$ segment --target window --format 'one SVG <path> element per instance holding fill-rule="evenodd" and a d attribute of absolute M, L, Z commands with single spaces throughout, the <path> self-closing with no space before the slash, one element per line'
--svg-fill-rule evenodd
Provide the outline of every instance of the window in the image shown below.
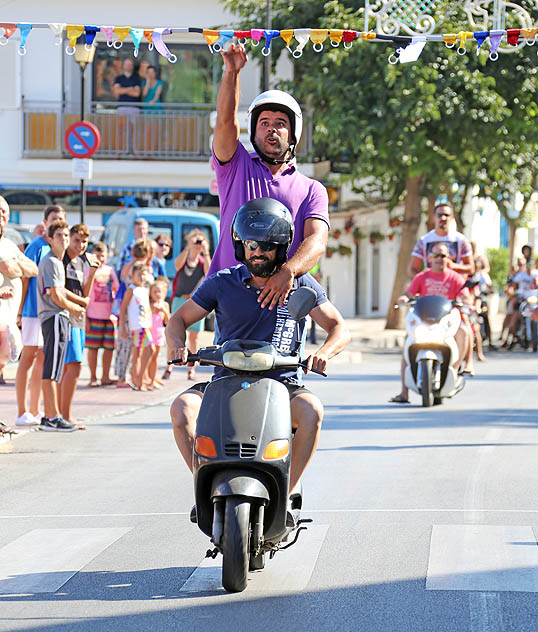
<path fill-rule="evenodd" d="M 134 60 L 137 71 L 144 82 L 147 66 L 152 65 L 158 69 L 158 77 L 164 83 L 161 101 L 171 103 L 200 104 L 214 103 L 222 66 L 220 55 L 212 55 L 206 45 L 166 44 L 170 51 L 178 57 L 176 64 L 171 64 L 155 50 L 149 51 L 146 43 L 141 44 L 139 56 L 135 59 L 132 54 L 132 47 L 128 44 L 118 50 L 107 46 L 106 43 L 99 43 L 96 50 L 94 63 L 92 64 L 93 74 L 93 101 L 116 101 L 112 89 L 116 77 L 122 74 L 123 60 L 128 57 Z"/>
<path fill-rule="evenodd" d="M 119 256 L 123 247 L 125 244 L 127 236 L 127 227 L 119 224 L 113 224 L 106 227 L 102 241 L 108 246 L 108 257 L 114 257 Z"/>
<path fill-rule="evenodd" d="M 173 255 L 173 225 L 169 223 L 159 222 L 155 222 L 149 221 L 149 226 L 148 235 L 149 239 L 155 239 L 158 235 L 162 234 L 169 238 L 172 243 L 172 247 L 169 251 L 165 259 L 168 260 L 172 259 Z"/>
<path fill-rule="evenodd" d="M 182 243 L 181 250 L 186 246 L 186 237 L 192 230 L 197 229 L 201 230 L 207 238 L 209 245 L 209 249 L 211 256 L 214 251 L 214 245 L 212 235 L 212 231 L 210 226 L 203 224 L 183 224 L 181 229 L 182 233 Z"/>

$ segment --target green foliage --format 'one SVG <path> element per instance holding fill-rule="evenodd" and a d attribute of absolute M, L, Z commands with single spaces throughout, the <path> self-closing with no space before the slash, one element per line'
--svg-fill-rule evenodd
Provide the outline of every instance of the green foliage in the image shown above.
<path fill-rule="evenodd" d="M 505 285 L 507 277 L 509 273 L 509 252 L 507 248 L 501 248 L 493 248 L 487 249 L 486 253 L 490 264 L 490 275 L 492 280 L 493 286 L 496 291 L 501 291 Z"/>
<path fill-rule="evenodd" d="M 537 68 L 535 47 L 526 47 L 511 55 L 501 55 L 496 63 L 487 59 L 488 43 L 477 57 L 475 42 L 468 42 L 469 54 L 462 56 L 438 43 L 428 43 L 417 63 L 391 65 L 386 62 L 393 49 L 393 45 L 380 42 L 355 41 L 351 49 L 332 48 L 327 39 L 320 55 L 308 44 L 301 59 L 294 60 L 295 78 L 290 82 L 279 81 L 279 86 L 292 92 L 299 101 L 309 106 L 314 122 L 314 160 L 330 160 L 334 171 L 339 171 L 354 182 L 356 189 L 370 196 L 380 194 L 394 206 L 404 194 L 407 179 L 419 175 L 424 177 L 424 194 L 436 196 L 441 188 L 449 189 L 455 181 L 468 193 L 476 183 L 489 184 L 493 194 L 510 190 L 519 182 L 527 181 L 532 189 L 533 176 L 529 171 L 536 163 L 536 148 L 538 144 Z M 304 27 L 363 29 L 363 2 L 331 0 L 324 2 L 272 0 L 272 28 Z M 265 4 L 255 0 L 228 0 L 227 6 L 241 16 L 244 26 L 265 24 Z M 468 26 L 466 15 L 460 10 L 452 13 L 442 24 L 441 31 L 455 32 Z M 274 68 L 279 54 L 288 55 L 281 40 L 273 40 L 272 51 Z M 444 8 L 455 5 L 447 1 Z"/>

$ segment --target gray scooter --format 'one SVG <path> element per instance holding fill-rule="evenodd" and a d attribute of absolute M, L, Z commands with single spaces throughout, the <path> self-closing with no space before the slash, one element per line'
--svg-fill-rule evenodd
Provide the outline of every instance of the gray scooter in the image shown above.
<path fill-rule="evenodd" d="M 267 341 L 231 340 L 220 346 L 206 347 L 188 356 L 188 362 L 198 361 L 202 364 L 229 368 L 234 374 L 213 381 L 206 387 L 197 422 L 193 463 L 197 523 L 200 529 L 209 536 L 214 547 L 206 556 L 223 555 L 222 584 L 228 592 L 239 592 L 246 588 L 249 571 L 264 569 L 266 552 L 272 558 L 275 553 L 295 543 L 307 520 L 301 520 L 299 515 L 302 504 L 302 490 L 295 491 L 289 500 L 289 487 L 292 429 L 289 394 L 284 384 L 263 374 L 267 371 L 305 366 L 298 354 L 299 340 L 291 354 L 283 355 Z M 303 286 L 293 293 L 288 302 L 288 310 L 295 322 L 303 319 L 315 305 L 316 292 Z M 292 532 L 295 538 L 284 546 Z"/>

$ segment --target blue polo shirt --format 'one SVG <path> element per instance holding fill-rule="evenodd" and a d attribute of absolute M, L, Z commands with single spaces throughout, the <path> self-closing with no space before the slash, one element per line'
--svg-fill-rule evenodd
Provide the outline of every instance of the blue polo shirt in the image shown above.
<path fill-rule="evenodd" d="M 261 291 L 250 285 L 251 274 L 243 263 L 233 267 L 224 269 L 206 278 L 192 296 L 192 300 L 203 309 L 209 312 L 215 310 L 219 336 L 214 343 L 220 345 L 231 339 L 246 339 L 270 342 L 282 353 L 290 353 L 295 339 L 295 322 L 288 313 L 287 300 L 283 307 L 278 307 L 271 310 L 261 307 L 257 300 Z M 298 288 L 304 286 L 312 288 L 317 294 L 316 308 L 328 300 L 323 287 L 308 273 L 295 279 L 291 294 Z M 265 376 L 298 384 L 299 380 L 298 372 L 291 370 L 276 370 L 265 373 Z M 231 374 L 229 370 L 217 367 L 214 372 L 213 379 Z M 299 323 L 299 333 L 302 341 L 305 325 L 305 318 Z"/>
<path fill-rule="evenodd" d="M 28 289 L 22 311 L 22 317 L 38 318 L 37 291 L 37 276 L 28 278 Z M 50 251 L 50 245 L 43 237 L 39 236 L 30 243 L 25 250 L 24 255 L 36 263 L 38 267 L 40 262 Z"/>

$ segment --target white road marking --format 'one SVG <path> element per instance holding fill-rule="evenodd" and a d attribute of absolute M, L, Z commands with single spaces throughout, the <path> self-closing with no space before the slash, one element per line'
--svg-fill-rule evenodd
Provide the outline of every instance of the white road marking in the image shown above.
<path fill-rule="evenodd" d="M 111 513 L 89 514 L 62 514 L 10 515 L 0 515 L 0 520 L 31 519 L 98 518 L 131 517 L 188 516 L 191 512 L 142 512 L 138 513 Z M 326 509 L 302 509 L 302 515 L 315 514 L 329 514 L 334 513 L 338 514 L 349 513 L 455 513 L 468 512 L 469 510 L 465 508 L 376 508 L 347 509 L 330 508 Z M 473 513 L 487 514 L 488 513 L 501 514 L 505 513 L 510 514 L 538 514 L 538 509 L 498 509 L 473 509 Z"/>
<path fill-rule="evenodd" d="M 433 525 L 426 583 L 426 590 L 506 591 L 521 592 L 538 592 L 538 547 L 531 527 L 525 526 L 458 525 Z"/>
<path fill-rule="evenodd" d="M 88 563 L 113 543 L 131 530 L 131 526 L 122 528 L 37 529 L 27 533 L 0 549 L 0 594 L 25 593 L 38 593 L 55 592 Z"/>
<path fill-rule="evenodd" d="M 499 593 L 486 592 L 471 592 L 469 595 L 469 600 L 471 632 L 504 632 L 505 629 L 503 619 Z"/>
<path fill-rule="evenodd" d="M 263 570 L 249 573 L 246 591 L 281 591 L 292 592 L 305 590 L 308 585 L 328 530 L 329 525 L 310 525 L 307 531 L 301 533 L 297 542 L 290 549 L 278 552 L 272 560 L 266 554 L 266 565 Z M 218 555 L 216 559 L 205 558 L 180 589 L 184 592 L 205 592 L 224 591 L 221 581 L 222 571 L 222 556 Z"/>

